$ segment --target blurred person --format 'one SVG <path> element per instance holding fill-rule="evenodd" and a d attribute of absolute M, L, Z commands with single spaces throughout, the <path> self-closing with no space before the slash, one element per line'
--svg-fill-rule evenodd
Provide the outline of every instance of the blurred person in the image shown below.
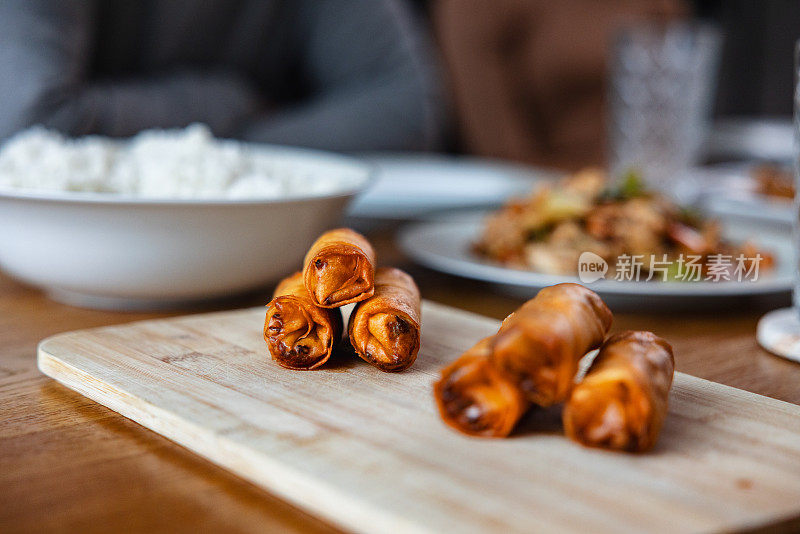
<path fill-rule="evenodd" d="M 449 71 L 462 142 L 466 151 L 483 156 L 510 159 L 532 164 L 574 169 L 604 161 L 606 135 L 605 106 L 606 65 L 613 36 L 623 25 L 645 20 L 664 21 L 684 15 L 687 7 L 679 0 L 490 0 L 438 0 L 432 4 L 432 15 L 437 36 Z"/>
<path fill-rule="evenodd" d="M 194 122 L 206 123 L 217 136 L 339 150 L 424 150 L 438 147 L 443 120 L 436 74 L 425 37 L 408 8 L 399 0 L 135 0 L 2 0 L 0 8 L 0 140 L 37 123 L 74 136 L 93 134 L 128 137 L 143 129 L 183 127 Z"/>

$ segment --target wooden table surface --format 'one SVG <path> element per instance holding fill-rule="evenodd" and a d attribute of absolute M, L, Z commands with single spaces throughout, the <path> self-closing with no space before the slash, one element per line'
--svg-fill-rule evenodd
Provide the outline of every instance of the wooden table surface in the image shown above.
<path fill-rule="evenodd" d="M 75 308 L 50 301 L 41 292 L 21 285 L 0 274 L 0 499 L 0 532 L 59 531 L 105 532 L 114 530 L 137 531 L 201 532 L 225 530 L 229 532 L 333 532 L 332 527 L 228 473 L 159 436 L 41 375 L 36 367 L 36 344 L 44 337 L 63 331 L 173 315 L 108 312 Z M 800 365 L 770 355 L 757 346 L 754 336 L 757 319 L 765 310 L 731 309 L 720 312 L 685 314 L 615 313 L 615 329 L 651 329 L 674 345 L 677 367 L 680 371 L 800 405 Z M 373 236 L 379 256 L 407 268 L 416 278 L 425 298 L 501 319 L 520 304 L 521 300 L 499 294 L 484 284 L 450 277 L 410 265 L 393 249 L 391 233 L 381 232 Z M 248 306 L 267 302 L 268 290 L 230 303 L 226 307 Z"/>

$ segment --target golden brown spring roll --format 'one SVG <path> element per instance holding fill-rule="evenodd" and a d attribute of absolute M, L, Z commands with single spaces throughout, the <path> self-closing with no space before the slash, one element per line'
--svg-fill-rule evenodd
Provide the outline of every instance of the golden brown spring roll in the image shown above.
<path fill-rule="evenodd" d="M 434 394 L 441 416 L 446 423 L 457 430 L 470 435 L 486 437 L 507 437 L 530 405 L 524 395 L 514 382 L 494 368 L 489 359 L 492 337 L 482 340 L 449 365 L 443 369 L 441 378 L 434 384 Z"/>
<path fill-rule="evenodd" d="M 348 331 L 351 344 L 361 358 L 384 371 L 400 371 L 406 369 L 415 361 L 420 345 L 420 293 L 412 277 L 406 273 L 396 268 L 379 268 L 375 274 L 374 295 L 367 299 L 358 303 L 350 316 Z"/>
<path fill-rule="evenodd" d="M 612 322 L 612 314 L 597 294 L 578 284 L 564 283 L 542 289 L 535 298 L 527 302 L 511 317 L 506 320 L 493 338 L 491 360 L 496 368 L 514 380 L 530 401 L 541 406 L 549 406 L 566 400 L 573 386 L 580 359 L 588 352 L 600 346 Z"/>
<path fill-rule="evenodd" d="M 614 335 L 606 341 L 581 382 L 574 388 L 563 412 L 563 420 L 566 433 L 571 439 L 588 446 L 635 452 L 648 450 L 654 446 L 667 413 L 669 392 L 674 375 L 674 360 L 671 346 L 665 341 L 650 332 L 637 332 L 629 331 Z"/>
<path fill-rule="evenodd" d="M 348 228 L 341 228 L 326 232 L 313 243 L 304 259 L 303 280 L 310 296 L 317 305 L 327 308 L 333 308 L 360 301 L 372 296 L 374 289 L 374 272 L 376 261 L 375 253 L 371 245 L 364 236 Z"/>
<path fill-rule="evenodd" d="M 276 289 L 272 300 L 268 305 L 264 327 L 264 337 L 273 359 L 280 365 L 286 368 L 300 370 L 310 370 L 320 367 L 328 360 L 334 347 L 341 339 L 343 324 L 340 310 L 321 308 L 314 303 L 306 290 L 301 272 L 297 272 L 279 283 Z"/>

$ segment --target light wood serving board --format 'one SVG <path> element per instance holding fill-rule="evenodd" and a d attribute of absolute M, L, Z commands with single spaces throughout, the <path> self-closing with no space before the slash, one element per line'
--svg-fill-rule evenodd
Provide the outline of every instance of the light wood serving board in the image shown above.
<path fill-rule="evenodd" d="M 54 336 L 40 343 L 38 359 L 41 371 L 75 390 L 282 497 L 346 529 L 362 532 L 575 532 L 709 531 L 745 529 L 777 523 L 800 525 L 800 407 L 678 373 L 675 379 L 667 421 L 656 449 L 650 454 L 632 455 L 581 448 L 561 435 L 557 410 L 541 411 L 528 417 L 515 437 L 501 441 L 459 436 L 440 422 L 430 388 L 441 366 L 499 326 L 497 321 L 427 302 L 423 306 L 422 350 L 416 364 L 406 372 L 388 375 L 354 359 L 319 371 L 295 372 L 280 368 L 268 358 L 262 335 L 263 308 L 191 316 L 79 331 Z"/>

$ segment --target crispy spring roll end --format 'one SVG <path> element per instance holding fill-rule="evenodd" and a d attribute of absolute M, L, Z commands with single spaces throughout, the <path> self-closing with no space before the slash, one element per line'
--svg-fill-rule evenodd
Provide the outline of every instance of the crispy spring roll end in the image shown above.
<path fill-rule="evenodd" d="M 416 358 L 420 343 L 419 330 L 411 319 L 392 313 L 378 313 L 370 316 L 362 327 L 355 325 L 355 330 L 365 327 L 368 331 L 368 335 L 356 336 L 364 342 L 355 347 L 357 351 L 364 355 L 366 359 L 383 370 L 390 371 L 401 371 L 412 365 Z"/>
<path fill-rule="evenodd" d="M 304 262 L 304 281 L 309 293 L 318 305 L 329 308 L 336 307 L 370 298 L 374 290 L 374 270 L 375 256 L 372 247 L 364 237 L 349 229 L 338 229 L 324 233 L 312 246 Z"/>
<path fill-rule="evenodd" d="M 312 273 L 309 290 L 313 293 L 316 301 L 323 306 L 331 306 L 341 302 L 353 302 L 358 299 L 369 297 L 372 293 L 372 279 L 365 274 L 371 268 L 367 259 L 359 254 L 333 254 L 329 255 L 319 255 L 314 258 L 310 268 Z"/>
<path fill-rule="evenodd" d="M 402 371 L 413 364 L 420 348 L 420 317 L 421 305 L 419 291 L 412 277 L 399 269 L 383 267 L 375 272 L 375 286 L 373 296 L 357 304 L 351 316 L 348 330 L 351 343 L 361 358 L 384 371 Z"/>
<path fill-rule="evenodd" d="M 264 336 L 274 360 L 282 366 L 291 369 L 313 369 L 325 363 L 329 356 L 333 345 L 333 333 L 331 328 L 316 323 L 297 300 L 292 297 L 278 297 L 271 305 L 266 318 Z"/>
<path fill-rule="evenodd" d="M 441 416 L 448 425 L 465 434 L 483 437 L 507 437 L 528 407 L 527 401 L 514 383 L 496 371 L 488 359 L 489 339 L 485 339 L 443 370 L 441 379 L 434 384 L 434 393 Z"/>
<path fill-rule="evenodd" d="M 650 428 L 651 410 L 646 394 L 635 384 L 622 375 L 617 380 L 610 380 L 607 376 L 602 380 L 584 382 L 573 393 L 563 412 L 563 420 L 566 434 L 572 439 L 586 446 L 628 451 L 646 451 L 654 446 L 658 430 Z"/>
<path fill-rule="evenodd" d="M 287 368 L 301 370 L 314 369 L 324 364 L 329 358 L 335 344 L 340 340 L 343 327 L 341 313 L 338 309 L 326 309 L 316 306 L 309 297 L 304 286 L 301 273 L 298 272 L 282 281 L 276 289 L 275 296 L 268 306 L 264 326 L 264 338 L 273 359 L 280 365 Z"/>
<path fill-rule="evenodd" d="M 674 375 L 674 359 L 670 345 L 662 339 L 649 332 L 634 332 L 628 331 L 611 336 L 605 343 L 590 367 L 583 381 L 574 388 L 563 412 L 564 427 L 568 436 L 583 445 L 632 452 L 642 452 L 651 449 L 655 444 L 667 413 L 669 393 Z"/>

